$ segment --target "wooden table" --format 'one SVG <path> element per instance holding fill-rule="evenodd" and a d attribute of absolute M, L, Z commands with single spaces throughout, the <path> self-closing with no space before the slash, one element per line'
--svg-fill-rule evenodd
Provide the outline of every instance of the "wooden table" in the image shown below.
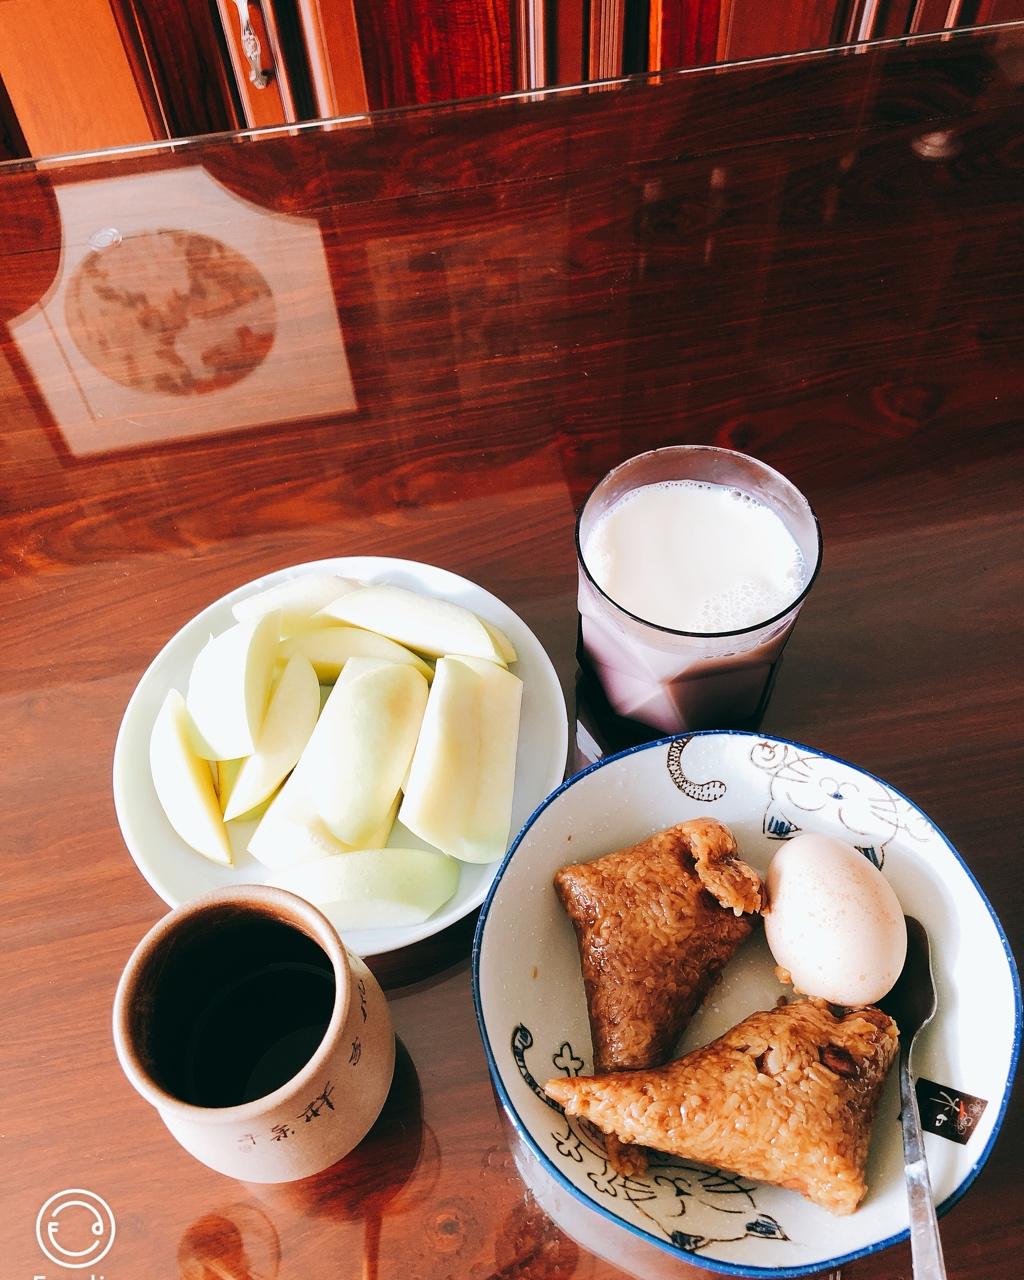
<path fill-rule="evenodd" d="M 1024 905 L 1020 861 L 1020 523 L 1024 398 L 1024 32 L 1021 26 L 523 98 L 0 170 L 0 390 L 2 398 L 3 835 L 1 1254 L 12 1280 L 58 1274 L 36 1247 L 34 1218 L 51 1192 L 81 1186 L 106 1197 L 118 1220 L 117 1242 L 99 1270 L 109 1280 L 214 1276 L 196 1261 L 213 1239 L 225 1277 L 241 1275 L 224 1218 L 280 1251 L 280 1277 L 607 1277 L 618 1273 L 561 1234 L 528 1199 L 515 1172 L 470 1007 L 470 922 L 383 966 L 402 1054 L 399 1095 L 360 1152 L 314 1185 L 257 1193 L 206 1170 L 181 1151 L 119 1072 L 108 1028 L 114 983 L 135 941 L 165 910 L 126 854 L 111 805 L 111 753 L 124 704 L 153 654 L 193 613 L 229 588 L 280 566 L 338 554 L 376 553 L 424 559 L 467 575 L 508 601 L 538 633 L 572 692 L 575 635 L 573 509 L 610 465 L 646 447 L 705 440 L 751 452 L 783 470 L 811 497 L 825 530 L 825 565 L 788 652 L 764 729 L 822 747 L 878 773 L 913 797 L 962 850 L 1020 954 Z M 942 1223 L 950 1274 L 992 1280 L 1019 1274 L 1024 1124 L 1019 1092 L 976 1188 Z M 843 1268 L 859 1280 L 910 1275 L 904 1246 Z"/>

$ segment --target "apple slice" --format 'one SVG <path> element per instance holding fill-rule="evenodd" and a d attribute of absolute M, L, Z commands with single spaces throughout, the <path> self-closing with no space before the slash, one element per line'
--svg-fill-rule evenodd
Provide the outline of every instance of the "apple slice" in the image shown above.
<path fill-rule="evenodd" d="M 506 634 L 494 624 L 481 619 L 479 619 L 487 631 L 506 665 L 517 661 L 518 657 L 516 649 Z"/>
<path fill-rule="evenodd" d="M 395 796 L 391 807 L 380 827 L 368 837 L 364 846 L 358 848 L 379 849 L 386 847 L 392 834 L 401 800 L 401 791 Z"/>
<path fill-rule="evenodd" d="M 292 891 L 315 905 L 326 909 L 337 928 L 348 929 L 405 926 L 422 923 L 452 897 L 458 886 L 460 864 L 443 853 L 419 849 L 383 848 L 338 854 L 299 866 L 272 878 L 271 884 Z"/>
<path fill-rule="evenodd" d="M 247 849 L 254 858 L 265 866 L 274 870 L 287 869 L 307 861 L 347 851 L 347 847 L 336 839 L 316 812 L 302 783 L 301 762 L 279 791 L 250 838 Z"/>
<path fill-rule="evenodd" d="M 264 720 L 256 739 L 254 752 L 243 761 L 224 810 L 226 821 L 241 816 L 265 800 L 294 767 L 309 739 L 317 722 L 320 706 L 320 690 L 316 672 L 308 659 L 299 653 L 290 658 L 271 697 Z"/>
<path fill-rule="evenodd" d="M 214 780 L 222 814 L 226 806 L 243 762 L 243 758 L 234 760 L 213 762 L 215 771 Z M 250 810 L 240 814 L 232 821 L 250 821 L 259 820 L 265 813 L 276 793 L 272 793 Z"/>
<path fill-rule="evenodd" d="M 259 825 L 253 833 L 247 846 L 250 854 L 269 869 L 283 871 L 310 861 L 352 851 L 353 847 L 337 840 L 312 805 L 298 769 L 291 776 L 271 803 Z M 369 836 L 366 847 L 383 847 L 389 838 L 398 808 L 397 796 L 382 825 Z"/>
<path fill-rule="evenodd" d="M 490 862 L 506 852 L 510 825 L 522 689 L 522 683 L 515 675 L 487 660 L 451 656 L 439 659 L 398 819 L 420 838 L 466 862 Z"/>
<path fill-rule="evenodd" d="M 277 610 L 280 614 L 281 634 L 290 634 L 304 626 L 313 615 L 336 599 L 362 585 L 355 580 L 324 573 L 308 573 L 283 581 L 236 602 L 232 607 L 232 612 L 237 621 L 252 621 Z"/>
<path fill-rule="evenodd" d="M 412 757 L 429 691 L 425 678 L 414 667 L 366 657 L 353 657 L 346 662 L 301 759 L 302 781 L 316 810 L 337 839 L 363 849 L 371 835 L 381 826 L 397 796 Z"/>
<path fill-rule="evenodd" d="M 254 620 L 238 623 L 219 635 L 211 638 L 195 660 L 189 681 L 186 705 L 194 725 L 193 748 L 202 758 L 227 760 L 251 755 L 265 713 L 279 635 L 279 615 L 273 612 Z"/>
<path fill-rule="evenodd" d="M 234 760 L 225 760 L 212 762 L 215 789 L 217 794 L 222 814 L 243 761 L 240 757 Z"/>
<path fill-rule="evenodd" d="M 325 625 L 297 633 L 284 640 L 279 647 L 279 658 L 288 658 L 295 654 L 302 654 L 311 662 L 319 679 L 326 682 L 335 681 L 347 661 L 353 657 L 370 657 L 413 666 L 429 681 L 433 679 L 433 669 L 428 663 L 405 647 L 379 634 L 359 628 L 342 625 Z"/>
<path fill-rule="evenodd" d="M 196 755 L 191 746 L 192 726 L 182 694 L 172 688 L 167 694 L 156 718 L 150 740 L 150 768 L 157 796 L 172 827 L 186 844 L 212 861 L 225 865 L 232 865 L 233 859 L 209 765 L 206 760 Z"/>
<path fill-rule="evenodd" d="M 331 619 L 377 632 L 410 648 L 433 657 L 455 654 L 484 658 L 505 665 L 499 645 L 476 615 L 459 605 L 387 584 L 377 584 L 363 587 L 344 596 L 321 610 L 318 617 Z"/>

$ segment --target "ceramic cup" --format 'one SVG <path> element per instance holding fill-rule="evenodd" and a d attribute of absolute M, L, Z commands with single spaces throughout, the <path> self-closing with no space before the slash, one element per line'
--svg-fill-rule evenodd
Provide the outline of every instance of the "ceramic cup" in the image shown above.
<path fill-rule="evenodd" d="M 211 893 L 169 913 L 149 931 L 135 949 L 118 984 L 113 1013 L 114 1042 L 121 1065 L 135 1089 L 154 1106 L 178 1143 L 204 1164 L 228 1176 L 255 1183 L 286 1183 L 320 1172 L 344 1157 L 367 1133 L 384 1105 L 394 1070 L 395 1042 L 387 1002 L 375 978 L 359 958 L 348 952 L 327 917 L 294 894 L 264 886 L 243 886 Z"/>

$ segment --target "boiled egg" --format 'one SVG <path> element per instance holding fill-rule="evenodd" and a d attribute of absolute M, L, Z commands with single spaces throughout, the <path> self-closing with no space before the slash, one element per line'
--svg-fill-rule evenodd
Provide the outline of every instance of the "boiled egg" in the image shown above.
<path fill-rule="evenodd" d="M 828 836 L 802 832 L 785 843 L 771 860 L 766 881 L 765 935 L 772 954 L 781 969 L 787 971 L 797 991 L 841 1006 L 856 1007 L 876 1002 L 893 987 L 903 967 L 907 945 L 906 926 L 902 907 L 890 883 L 872 862 L 852 845 Z"/>

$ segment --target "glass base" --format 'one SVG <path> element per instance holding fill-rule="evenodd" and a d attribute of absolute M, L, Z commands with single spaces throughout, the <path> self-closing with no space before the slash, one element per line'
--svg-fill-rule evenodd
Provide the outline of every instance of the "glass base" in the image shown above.
<path fill-rule="evenodd" d="M 584 651 L 581 629 L 577 628 L 577 669 L 575 685 L 576 717 L 575 739 L 572 745 L 573 769 L 578 770 L 607 755 L 666 736 L 666 730 L 618 714 L 608 701 L 595 668 Z M 718 716 L 713 724 L 680 724 L 670 732 L 686 733 L 703 728 L 730 728 L 757 730 L 763 720 L 782 658 L 782 653 L 771 663 L 760 699 L 753 714 L 740 717 Z"/>

